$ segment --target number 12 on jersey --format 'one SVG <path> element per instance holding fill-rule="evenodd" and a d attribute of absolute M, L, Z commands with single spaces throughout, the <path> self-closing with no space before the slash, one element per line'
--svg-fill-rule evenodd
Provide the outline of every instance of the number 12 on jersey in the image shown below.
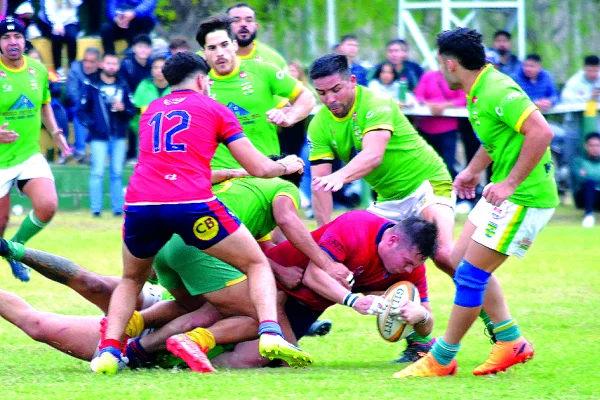
<path fill-rule="evenodd" d="M 162 151 L 171 152 L 186 152 L 187 145 L 183 143 L 174 143 L 174 136 L 190 127 L 190 115 L 187 111 L 179 110 L 174 110 L 167 113 L 159 112 L 153 115 L 148 124 L 153 128 L 153 135 L 152 139 L 153 147 L 153 153 L 157 153 Z M 175 118 L 179 118 L 179 123 L 173 126 L 165 132 L 163 132 L 164 118 L 171 120 Z"/>

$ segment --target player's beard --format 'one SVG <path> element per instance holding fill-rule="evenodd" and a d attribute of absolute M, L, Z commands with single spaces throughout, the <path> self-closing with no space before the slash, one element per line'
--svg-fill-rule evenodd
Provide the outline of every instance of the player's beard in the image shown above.
<path fill-rule="evenodd" d="M 257 31 L 253 31 L 255 32 L 251 33 L 248 39 L 243 39 L 236 35 L 236 39 L 239 47 L 246 47 L 250 45 L 255 40 L 257 35 Z"/>

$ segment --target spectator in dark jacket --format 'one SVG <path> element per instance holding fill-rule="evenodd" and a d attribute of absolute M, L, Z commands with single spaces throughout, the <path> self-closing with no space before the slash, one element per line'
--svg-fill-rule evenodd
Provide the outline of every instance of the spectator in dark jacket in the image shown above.
<path fill-rule="evenodd" d="M 133 46 L 133 38 L 139 34 L 143 33 L 147 34 L 151 32 L 156 23 L 155 16 L 155 9 L 157 4 L 157 0 L 108 0 L 107 11 L 109 21 L 102 25 L 101 30 L 102 44 L 106 53 L 115 53 L 114 42 L 115 40 L 123 38 L 127 40 L 129 46 Z"/>
<path fill-rule="evenodd" d="M 511 34 L 507 31 L 503 30 L 497 30 L 494 35 L 493 49 L 500 55 L 500 62 L 498 66 L 498 69 L 505 74 L 511 76 L 515 75 L 521 69 L 521 61 L 512 52 Z"/>
<path fill-rule="evenodd" d="M 71 64 L 66 83 L 66 92 L 67 106 L 70 107 L 73 116 L 74 134 L 74 156 L 78 161 L 82 161 L 85 155 L 86 147 L 86 142 L 88 135 L 88 129 L 82 122 L 77 112 L 83 91 L 86 90 L 86 82 L 99 80 L 99 71 L 101 59 L 101 55 L 100 50 L 90 47 L 85 50 L 82 61 L 76 61 Z"/>
<path fill-rule="evenodd" d="M 551 74 L 542 68 L 542 61 L 540 56 L 536 54 L 531 54 L 527 56 L 517 74 L 512 77 L 515 81 L 538 107 L 543 112 L 548 110 L 559 102 L 559 94 Z"/>
<path fill-rule="evenodd" d="M 134 53 L 124 58 L 121 65 L 120 76 L 128 83 L 131 93 L 135 93 L 140 83 L 146 79 L 151 78 L 152 64 L 149 60 L 152 53 L 152 42 L 150 38 L 147 34 L 141 34 L 134 37 L 132 49 Z M 131 162 L 135 162 L 137 155 L 137 130 L 129 129 L 127 136 L 128 140 L 128 146 L 126 159 Z"/>
<path fill-rule="evenodd" d="M 337 49 L 337 53 L 345 55 L 347 58 L 351 74 L 355 76 L 358 84 L 366 87 L 368 83 L 367 77 L 368 73 L 366 69 L 356 60 L 359 49 L 359 42 L 357 36 L 350 34 L 342 37 Z"/>
<path fill-rule="evenodd" d="M 90 188 L 90 204 L 93 215 L 99 217 L 102 210 L 103 198 L 103 181 L 106 159 L 110 155 L 110 191 L 112 213 L 117 216 L 122 214 L 124 202 L 123 195 L 122 173 L 125 161 L 126 143 L 126 135 L 129 122 L 137 111 L 131 100 L 131 93 L 126 82 L 118 76 L 119 66 L 119 58 L 114 54 L 104 54 L 99 80 L 87 83 L 82 95 L 79 115 L 89 131 L 88 141 L 90 145 L 91 155 Z"/>
<path fill-rule="evenodd" d="M 394 67 L 397 73 L 398 80 L 404 80 L 407 82 L 409 91 L 414 91 L 424 71 L 419 64 L 408 60 L 409 50 L 408 43 L 401 39 L 396 39 L 388 42 L 386 50 L 386 61 L 390 62 Z"/>

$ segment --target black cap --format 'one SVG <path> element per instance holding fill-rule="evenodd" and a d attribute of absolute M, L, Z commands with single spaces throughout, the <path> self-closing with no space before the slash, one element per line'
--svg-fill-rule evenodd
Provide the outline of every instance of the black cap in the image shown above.
<path fill-rule="evenodd" d="M 24 25 L 19 21 L 12 16 L 8 16 L 4 20 L 0 22 L 0 37 L 3 36 L 9 32 L 17 32 L 25 35 L 26 31 Z"/>
<path fill-rule="evenodd" d="M 132 46 L 134 46 L 139 43 L 143 43 L 149 45 L 147 46 L 152 46 L 152 41 L 149 35 L 145 34 L 139 34 L 134 37 L 132 42 Z"/>

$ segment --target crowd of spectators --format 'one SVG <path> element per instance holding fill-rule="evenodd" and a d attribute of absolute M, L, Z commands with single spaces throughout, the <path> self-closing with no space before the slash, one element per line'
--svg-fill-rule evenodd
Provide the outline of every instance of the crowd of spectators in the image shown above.
<path fill-rule="evenodd" d="M 110 160 L 112 210 L 117 215 L 122 201 L 117 193 L 121 190 L 123 164 L 135 162 L 137 155 L 137 133 L 140 114 L 152 100 L 168 93 L 169 88 L 160 70 L 166 58 L 180 51 L 189 51 L 191 47 L 186 38 L 173 36 L 164 52 L 155 52 L 150 34 L 156 24 L 154 0 L 108 0 L 106 4 L 106 22 L 100 24 L 98 18 L 90 18 L 89 32 L 100 34 L 103 51 L 92 47 L 85 49 L 82 60 L 76 61 L 79 31 L 78 10 L 85 1 L 89 12 L 97 13 L 104 8 L 99 0 L 42 0 L 37 14 L 29 1 L 0 0 L 0 20 L 5 15 L 13 14 L 29 27 L 28 34 L 37 35 L 32 25 L 37 27 L 37 34 L 51 39 L 53 65 L 57 69 L 49 71 L 53 95 L 53 109 L 64 130 L 70 120 L 73 127 L 72 143 L 73 157 L 79 162 L 92 164 L 90 183 L 93 213 L 100 216 L 104 167 L 107 156 Z M 462 139 L 467 163 L 478 144 L 475 134 L 465 119 L 443 117 L 444 110 L 453 107 L 465 107 L 466 101 L 465 92 L 450 90 L 440 71 L 426 71 L 417 63 L 409 59 L 410 50 L 407 41 L 400 39 L 390 40 L 386 46 L 384 60 L 378 63 L 360 63 L 360 39 L 354 34 L 343 35 L 333 51 L 346 56 L 358 84 L 392 97 L 402 108 L 421 104 L 430 108 L 431 116 L 411 119 L 419 133 L 440 155 L 454 177 L 461 165 L 457 160 L 457 143 Z M 510 32 L 497 30 L 486 53 L 487 60 L 502 72 L 512 77 L 544 113 L 559 103 L 583 103 L 600 95 L 600 60 L 596 55 L 585 56 L 583 69 L 568 80 L 560 93 L 551 73 L 545 68 L 541 57 L 533 52 L 522 61 L 513 53 Z M 564 157 L 567 164 L 579 163 L 570 170 L 573 192 L 579 206 L 586 209 L 585 226 L 592 224 L 589 209 L 588 192 L 589 181 L 595 172 L 588 172 L 586 180 L 578 173 L 597 163 L 598 155 L 592 151 L 598 140 L 593 134 L 586 142 L 586 152 L 577 140 L 565 141 Z M 280 134 L 285 152 L 301 153 L 308 121 L 291 128 L 300 131 L 294 135 Z M 288 66 L 290 72 L 308 84 L 301 63 L 291 62 Z M 116 57 L 114 42 L 119 39 L 126 39 L 128 50 L 124 57 Z M 66 64 L 63 68 L 62 46 L 67 48 Z M 39 53 L 31 49 L 28 55 L 39 58 Z M 59 164 L 68 160 L 58 157 Z M 87 156 L 86 142 L 91 152 Z"/>

